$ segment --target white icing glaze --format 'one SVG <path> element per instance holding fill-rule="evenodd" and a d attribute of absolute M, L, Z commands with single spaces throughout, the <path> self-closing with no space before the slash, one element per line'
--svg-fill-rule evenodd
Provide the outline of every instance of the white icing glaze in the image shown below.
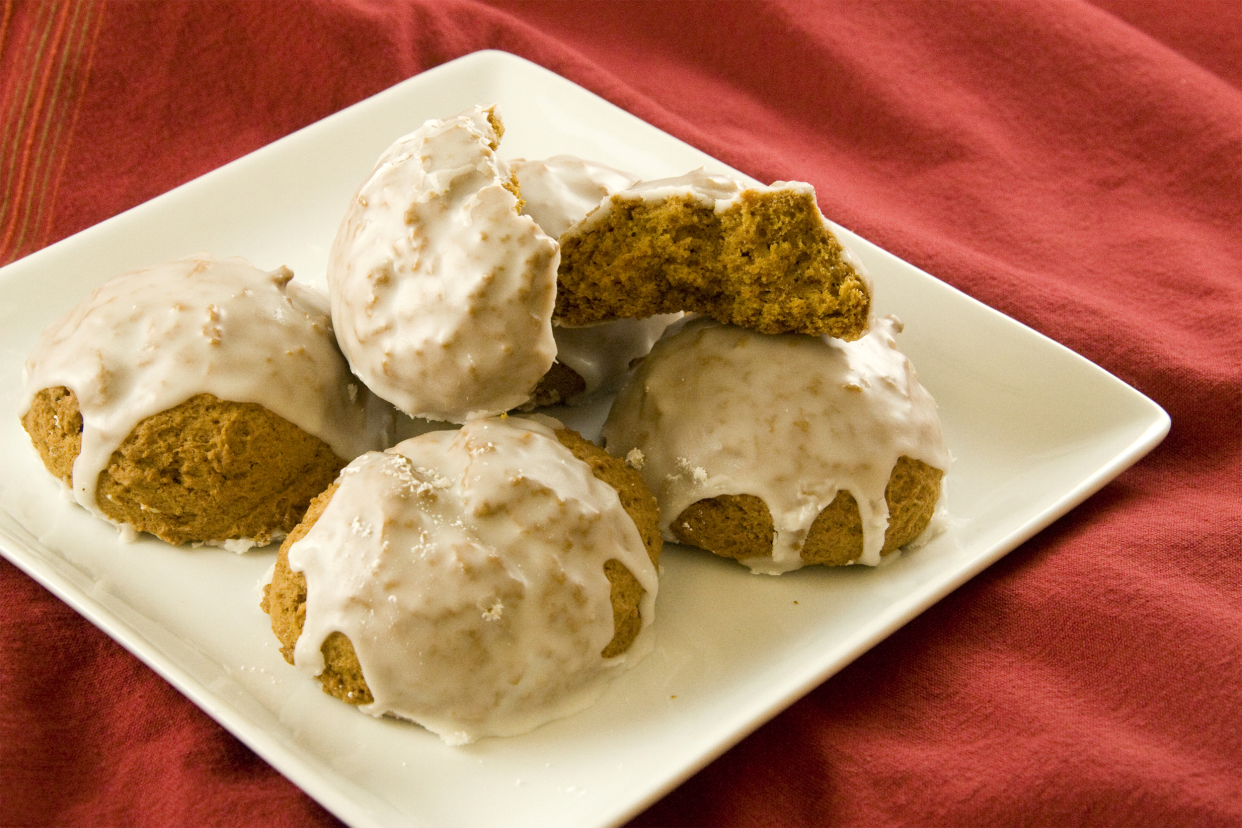
<path fill-rule="evenodd" d="M 518 215 L 516 197 L 504 187 L 510 172 L 493 150 L 498 138 L 488 119 L 489 109 L 480 106 L 448 120 L 433 120 L 391 145 L 352 199 L 330 253 L 327 276 L 337 337 L 355 373 L 377 394 L 412 416 L 460 423 L 472 418 L 500 413 L 523 403 L 556 357 L 551 322 L 560 249 L 529 217 Z"/>
<path fill-rule="evenodd" d="M 456 431 L 435 431 L 359 458 L 342 472 L 338 488 L 317 523 L 287 553 L 291 569 L 305 573 L 307 585 L 306 620 L 295 648 L 295 664 L 316 676 L 324 667 L 321 644 L 332 631 L 343 632 L 353 645 L 375 702 L 361 708 L 372 715 L 392 715 L 418 722 L 453 745 L 485 736 L 515 735 L 587 707 L 601 693 L 607 681 L 651 649 L 649 631 L 657 588 L 656 574 L 637 529 L 612 488 L 597 479 L 553 434 L 560 424 L 548 417 L 475 419 Z M 609 583 L 602 566 L 614 557 L 627 567 L 647 591 L 639 607 L 644 628 L 627 653 L 607 660 L 599 655 L 614 635 Z"/>
<path fill-rule="evenodd" d="M 523 203 L 523 212 L 533 218 L 550 237 L 558 238 L 571 226 L 581 220 L 611 194 L 632 187 L 637 181 L 634 176 L 599 163 L 582 159 L 571 155 L 557 155 L 544 160 L 513 159 L 509 166 L 518 179 Z"/>
<path fill-rule="evenodd" d="M 765 335 L 702 318 L 692 320 L 657 343 L 617 398 L 602 431 L 608 450 L 615 455 L 641 458 L 640 470 L 659 502 L 664 538 L 676 542 L 668 527 L 684 510 L 698 500 L 723 495 L 750 494 L 762 498 L 770 509 L 776 531 L 772 557 L 743 560 L 753 571 L 776 574 L 801 567 L 800 550 L 814 520 L 842 489 L 850 492 L 858 502 L 864 533 L 863 564 L 878 565 L 889 515 L 884 493 L 894 464 L 902 454 L 947 472 L 950 462 L 935 401 L 919 382 L 909 359 L 897 349 L 895 337 L 902 324 L 891 315 L 875 325 L 868 335 L 854 342 L 795 334 Z"/>
<path fill-rule="evenodd" d="M 672 197 L 689 196 L 700 204 L 713 206 L 716 212 L 724 212 L 734 205 L 745 190 L 758 191 L 788 189 L 814 193 L 810 184 L 798 182 L 776 182 L 770 188 L 759 185 L 748 185 L 729 175 L 721 173 L 710 173 L 701 168 L 680 176 L 639 181 L 626 188 L 613 193 L 613 198 L 601 204 L 598 210 L 588 215 L 571 229 L 573 234 L 589 233 L 607 216 L 614 204 L 636 201 L 660 202 Z"/>
<path fill-rule="evenodd" d="M 571 328 L 556 326 L 554 332 L 558 347 L 558 360 L 576 372 L 585 382 L 583 393 L 567 401 L 572 403 L 602 390 L 615 390 L 625 376 L 634 361 L 646 355 L 668 326 L 682 317 L 681 313 L 659 315 L 642 319 L 622 319 L 590 326 Z"/>
<path fill-rule="evenodd" d="M 637 178 L 602 164 L 567 155 L 559 155 L 543 160 L 515 159 L 509 163 L 519 182 L 525 213 L 533 218 L 548 235 L 557 238 L 598 206 L 611 194 L 634 185 Z M 557 348 L 557 360 L 576 372 L 586 383 L 581 398 L 593 394 L 610 382 L 624 376 L 633 360 L 646 354 L 668 325 L 683 315 L 676 313 L 641 319 L 626 319 L 578 328 L 555 326 L 553 332 Z"/>
<path fill-rule="evenodd" d="M 201 255 L 152 266 L 111 279 L 61 319 L 46 328 L 24 366 L 25 412 L 37 391 L 62 385 L 75 392 L 83 420 L 81 450 L 73 467 L 72 490 L 76 502 L 105 520 L 96 500 L 96 481 L 113 453 L 141 420 L 174 407 L 197 394 L 210 393 L 222 400 L 258 404 L 325 442 L 345 461 L 389 443 L 393 415 L 356 382 L 336 345 L 324 298 L 294 282 L 287 268 L 266 273 L 240 258 L 218 259 Z"/>

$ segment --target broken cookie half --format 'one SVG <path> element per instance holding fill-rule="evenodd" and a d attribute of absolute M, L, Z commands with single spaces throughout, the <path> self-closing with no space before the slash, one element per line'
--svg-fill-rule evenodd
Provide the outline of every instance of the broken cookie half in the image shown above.
<path fill-rule="evenodd" d="M 855 341 L 869 330 L 872 293 L 870 281 L 860 261 L 840 243 L 820 211 L 811 184 L 781 181 L 769 187 L 746 185 L 730 177 L 698 170 L 682 177 L 641 182 L 615 194 L 562 235 L 555 319 L 560 325 L 582 326 L 620 318 L 640 318 L 686 310 L 766 334 L 797 332 Z"/>

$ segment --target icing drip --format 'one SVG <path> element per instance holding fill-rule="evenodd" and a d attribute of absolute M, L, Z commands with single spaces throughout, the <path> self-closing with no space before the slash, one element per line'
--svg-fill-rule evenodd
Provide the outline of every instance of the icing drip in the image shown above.
<path fill-rule="evenodd" d="M 339 487 L 312 530 L 288 551 L 290 567 L 305 574 L 307 585 L 306 621 L 295 649 L 295 664 L 313 674 L 323 671 L 322 643 L 333 630 L 343 632 L 353 645 L 375 702 L 361 709 L 375 716 L 389 714 L 416 721 L 454 745 L 491 735 L 516 735 L 589 706 L 612 676 L 650 649 L 650 634 L 644 631 L 626 654 L 607 660 L 599 654 L 613 636 L 613 616 L 604 562 L 614 557 L 626 566 L 646 590 L 640 608 L 644 629 L 652 621 L 657 577 L 637 530 L 615 492 L 556 439 L 554 419 L 509 417 L 473 420 L 458 431 L 432 432 L 358 459 L 342 472 Z"/>
<path fill-rule="evenodd" d="M 558 360 L 576 372 L 585 381 L 584 397 L 601 390 L 616 389 L 628 371 L 633 361 L 646 355 L 667 327 L 683 315 L 678 313 L 659 315 L 642 319 L 625 319 L 577 328 L 554 327 L 558 349 Z"/>
<path fill-rule="evenodd" d="M 776 533 L 771 557 L 743 560 L 756 572 L 778 573 L 801 567 L 800 550 L 814 520 L 840 489 L 851 492 L 858 504 L 864 532 L 863 564 L 878 565 L 888 520 L 885 490 L 894 464 L 903 455 L 946 471 L 950 462 L 934 400 L 919 383 L 909 359 L 897 349 L 895 337 L 902 324 L 892 316 L 878 322 L 867 336 L 854 342 L 793 334 L 764 335 L 701 318 L 690 321 L 658 342 L 617 398 L 602 431 L 609 452 L 621 457 L 639 450 L 642 475 L 659 500 L 663 536 L 676 542 L 668 527 L 691 503 L 721 495 L 753 494 L 769 505 Z"/>

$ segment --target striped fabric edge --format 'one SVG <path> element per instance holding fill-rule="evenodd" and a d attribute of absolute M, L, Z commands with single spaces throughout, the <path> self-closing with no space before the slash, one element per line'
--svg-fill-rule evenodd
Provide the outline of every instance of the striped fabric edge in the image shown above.
<path fill-rule="evenodd" d="M 20 3 L 5 0 L 0 16 L 0 146 L 5 150 L 0 155 L 0 266 L 42 248 L 51 242 L 56 196 L 65 166 L 105 12 L 105 0 L 69 0 L 65 2 Z"/>

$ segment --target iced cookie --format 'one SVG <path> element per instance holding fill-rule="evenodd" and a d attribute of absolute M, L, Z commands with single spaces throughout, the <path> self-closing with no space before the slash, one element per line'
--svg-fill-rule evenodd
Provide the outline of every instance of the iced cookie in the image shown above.
<path fill-rule="evenodd" d="M 69 486 L 76 501 L 91 512 L 124 528 L 151 533 L 171 543 L 213 543 L 240 550 L 281 537 L 299 522 L 310 501 L 352 457 L 386 444 L 392 421 L 351 375 L 334 339 L 324 299 L 292 282 L 287 268 L 267 273 L 242 260 L 198 256 L 162 264 L 113 278 L 44 333 L 26 363 L 27 406 L 21 419 L 46 467 Z"/>
<path fill-rule="evenodd" d="M 640 477 L 619 461 L 550 418 L 499 417 L 472 420 L 460 430 L 432 432 L 355 460 L 320 498 L 282 548 L 262 603 L 287 660 L 320 679 L 325 691 L 375 716 L 389 715 L 417 722 L 454 745 L 486 736 L 515 735 L 590 705 L 609 680 L 648 652 L 657 586 L 656 565 L 661 545 L 655 501 Z"/>
<path fill-rule="evenodd" d="M 935 400 L 921 385 L 908 358 L 896 348 L 900 322 L 888 316 L 865 337 L 853 342 L 795 334 L 766 335 L 700 317 L 658 342 L 618 396 L 602 431 L 608 450 L 639 468 L 660 503 L 664 539 L 695 545 L 742 562 L 756 572 L 777 574 L 811 564 L 878 564 L 883 556 L 915 539 L 928 525 L 940 499 L 941 481 L 950 464 Z"/>

